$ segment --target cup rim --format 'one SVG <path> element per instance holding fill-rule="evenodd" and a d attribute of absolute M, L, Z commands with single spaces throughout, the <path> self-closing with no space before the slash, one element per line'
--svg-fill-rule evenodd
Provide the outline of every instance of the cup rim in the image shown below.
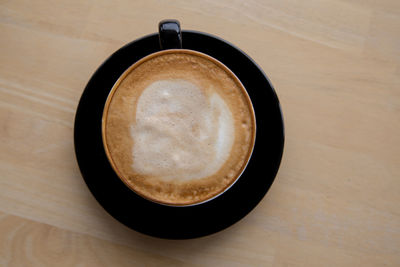
<path fill-rule="evenodd" d="M 155 52 L 147 55 L 135 62 L 124 71 L 116 81 L 112 87 L 106 99 L 103 110 L 101 124 L 101 131 L 103 147 L 109 163 L 119 179 L 132 191 L 143 198 L 152 202 L 163 205 L 173 207 L 187 207 L 194 206 L 206 203 L 220 196 L 230 189 L 240 178 L 245 171 L 254 151 L 257 127 L 256 120 L 256 116 L 251 99 L 244 85 L 232 70 L 219 60 L 205 53 L 194 50 L 182 48 L 177 49 L 168 49 Z M 112 157 L 107 144 L 106 131 L 106 125 L 108 114 L 108 110 L 112 99 L 120 84 L 129 74 L 133 70 L 143 63 L 152 58 L 162 55 L 173 53 L 182 53 L 191 54 L 206 58 L 226 71 L 235 81 L 240 87 L 246 99 L 247 103 L 250 108 L 252 120 L 254 125 L 252 133 L 251 143 L 251 147 L 244 165 L 243 165 L 236 178 L 234 179 L 227 185 L 210 197 L 197 202 L 195 201 L 188 203 L 174 203 L 162 201 L 160 200 L 144 194 L 135 190 L 133 183 L 129 183 L 123 176 L 121 172 L 117 167 Z"/>

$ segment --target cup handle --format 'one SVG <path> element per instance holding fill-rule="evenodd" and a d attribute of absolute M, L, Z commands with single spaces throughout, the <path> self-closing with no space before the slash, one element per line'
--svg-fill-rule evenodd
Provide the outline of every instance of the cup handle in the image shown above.
<path fill-rule="evenodd" d="M 177 49 L 182 48 L 182 38 L 180 25 L 179 21 L 171 19 L 166 19 L 168 20 L 162 20 L 159 24 L 159 34 L 160 48 L 164 50 L 165 49 Z"/>

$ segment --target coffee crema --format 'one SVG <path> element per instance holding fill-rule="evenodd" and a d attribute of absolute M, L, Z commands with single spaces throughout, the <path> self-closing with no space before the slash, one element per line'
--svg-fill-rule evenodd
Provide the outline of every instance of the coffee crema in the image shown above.
<path fill-rule="evenodd" d="M 102 131 L 104 144 L 107 156 L 113 168 L 124 183 L 139 195 L 156 202 L 169 205 L 189 205 L 203 202 L 216 196 L 231 186 L 241 174 L 247 164 L 253 150 L 255 134 L 255 117 L 251 102 L 243 86 L 235 75 L 221 63 L 211 57 L 196 51 L 180 49 L 173 49 L 154 53 L 133 64 L 120 78 L 111 90 L 104 109 Z"/>

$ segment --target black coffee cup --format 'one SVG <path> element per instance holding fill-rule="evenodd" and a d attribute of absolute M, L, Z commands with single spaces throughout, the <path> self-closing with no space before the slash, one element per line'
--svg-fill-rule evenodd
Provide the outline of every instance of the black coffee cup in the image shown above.
<path fill-rule="evenodd" d="M 189 30 L 181 30 L 179 22 L 175 20 L 166 20 L 159 23 L 159 33 L 147 35 L 128 44 L 118 50 L 105 61 L 93 75 L 88 83 L 82 96 L 76 113 L 74 135 L 77 160 L 84 179 L 92 193 L 105 210 L 122 223 L 135 230 L 152 236 L 177 239 L 198 237 L 217 232 L 231 225 L 241 219 L 259 203 L 270 187 L 279 168 L 283 152 L 284 132 L 282 114 L 276 93 L 264 72 L 250 57 L 230 43 L 210 34 Z M 245 170 L 235 184 L 216 198 L 199 205 L 184 207 L 165 206 L 144 199 L 125 186 L 114 172 L 106 156 L 102 142 L 101 123 L 103 109 L 108 95 L 115 82 L 129 66 L 146 56 L 164 49 L 183 48 L 204 53 L 220 61 L 238 77 L 246 89 L 251 99 L 257 120 L 256 139 L 252 155 Z"/>

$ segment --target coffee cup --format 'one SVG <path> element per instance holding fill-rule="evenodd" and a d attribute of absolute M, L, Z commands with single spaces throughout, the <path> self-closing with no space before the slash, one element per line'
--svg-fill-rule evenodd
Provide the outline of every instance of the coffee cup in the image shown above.
<path fill-rule="evenodd" d="M 110 91 L 104 107 L 102 119 L 102 138 L 105 151 L 111 166 L 121 181 L 135 193 L 150 201 L 165 205 L 176 206 L 198 205 L 216 198 L 228 190 L 241 176 L 251 157 L 255 141 L 256 127 L 255 115 L 251 100 L 244 86 L 235 74 L 225 65 L 211 56 L 201 52 L 182 48 L 182 38 L 179 21 L 167 20 L 159 23 L 159 39 L 162 50 L 143 57 L 128 68 L 119 78 Z"/>

